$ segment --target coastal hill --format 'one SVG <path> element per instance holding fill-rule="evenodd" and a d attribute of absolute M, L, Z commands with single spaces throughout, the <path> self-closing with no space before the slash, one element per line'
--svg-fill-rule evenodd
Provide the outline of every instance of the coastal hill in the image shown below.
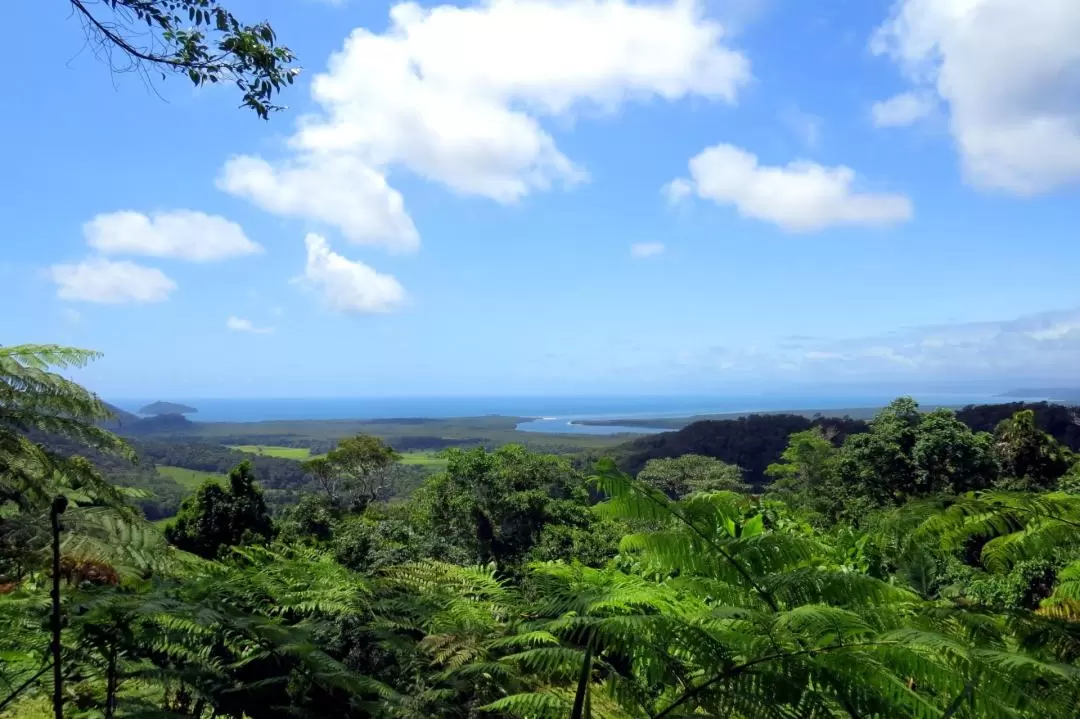
<path fill-rule="evenodd" d="M 181 415 L 186 414 L 197 413 L 198 409 L 182 404 L 162 401 L 158 401 L 141 408 L 138 413 L 142 415 L 173 415 L 177 414 Z"/>
<path fill-rule="evenodd" d="M 591 459 L 607 454 L 614 457 L 621 468 L 631 473 L 638 473 L 650 459 L 671 458 L 687 454 L 698 454 L 716 458 L 744 469 L 744 480 L 758 488 L 766 484 L 765 467 L 779 459 L 792 433 L 821 425 L 839 446 L 847 435 L 867 431 L 870 426 L 864 418 L 813 416 L 791 413 L 750 414 L 736 418 L 695 421 L 677 430 L 636 438 L 613 448 L 591 452 L 586 456 Z M 1009 404 L 969 405 L 956 411 L 956 417 L 974 431 L 992 432 L 999 423 L 1021 410 L 1033 410 L 1037 427 L 1074 452 L 1080 450 L 1080 408 L 1049 402 L 1028 403 L 1018 402 Z M 656 422 L 642 419 L 642 426 L 656 426 Z"/>

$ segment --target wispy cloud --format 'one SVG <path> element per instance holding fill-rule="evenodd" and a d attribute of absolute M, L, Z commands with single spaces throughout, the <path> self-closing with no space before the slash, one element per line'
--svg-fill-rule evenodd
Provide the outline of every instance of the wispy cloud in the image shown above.
<path fill-rule="evenodd" d="M 872 381 L 887 379 L 978 380 L 1040 379 L 1076 382 L 1079 378 L 1076 367 L 1080 366 L 1080 312 L 1079 308 L 1026 315 L 1010 320 L 946 324 L 907 328 L 875 336 L 840 339 L 801 337 L 796 341 L 789 337 L 773 345 L 748 347 L 718 346 L 684 354 L 672 360 L 682 367 L 702 371 L 722 370 L 731 374 L 762 377 L 775 376 L 814 380 L 853 379 Z"/>
<path fill-rule="evenodd" d="M 779 119 L 803 144 L 809 150 L 817 149 L 821 144 L 824 121 L 822 117 L 804 111 L 796 107 L 789 107 L 780 113 Z"/>
<path fill-rule="evenodd" d="M 663 253 L 666 249 L 664 244 L 659 242 L 651 242 L 647 243 L 636 243 L 631 245 L 630 252 L 631 256 L 635 258 L 641 259 L 653 257 Z"/>
<path fill-rule="evenodd" d="M 226 327 L 231 330 L 238 332 L 257 334 L 269 334 L 274 332 L 276 328 L 270 327 L 263 327 L 257 326 L 250 320 L 234 316 L 229 316 L 226 321 Z"/>

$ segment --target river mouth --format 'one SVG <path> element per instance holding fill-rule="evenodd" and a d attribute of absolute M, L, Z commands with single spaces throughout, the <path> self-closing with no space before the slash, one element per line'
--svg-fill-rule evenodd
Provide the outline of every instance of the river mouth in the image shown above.
<path fill-rule="evenodd" d="M 581 417 L 543 417 L 520 423 L 515 427 L 518 431 L 534 433 L 587 435 L 600 435 L 598 436 L 626 434 L 644 435 L 672 431 L 672 428 L 643 427 L 637 426 L 609 425 L 595 425 L 579 424 L 582 420 L 601 419 L 595 416 Z"/>

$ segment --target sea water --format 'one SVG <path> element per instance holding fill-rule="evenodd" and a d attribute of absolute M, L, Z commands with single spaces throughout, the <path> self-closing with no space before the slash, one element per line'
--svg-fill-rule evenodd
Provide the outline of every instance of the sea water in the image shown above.
<path fill-rule="evenodd" d="M 628 426 L 595 426 L 575 424 L 583 420 L 633 419 L 662 417 L 677 418 L 701 415 L 792 410 L 832 410 L 882 407 L 895 398 L 896 394 L 777 394 L 773 395 L 569 397 L 544 396 L 458 397 L 305 398 L 163 398 L 197 408 L 198 412 L 188 417 L 196 422 L 250 422 L 274 420 L 304 420 L 471 417 L 497 415 L 523 418 L 517 429 L 532 432 L 588 434 L 640 433 L 671 430 Z M 1038 401 L 1045 398 L 1020 398 L 971 393 L 916 393 L 911 395 L 924 406 L 956 406 L 1023 401 Z M 129 399 L 114 402 L 118 407 L 133 412 L 155 400 Z"/>

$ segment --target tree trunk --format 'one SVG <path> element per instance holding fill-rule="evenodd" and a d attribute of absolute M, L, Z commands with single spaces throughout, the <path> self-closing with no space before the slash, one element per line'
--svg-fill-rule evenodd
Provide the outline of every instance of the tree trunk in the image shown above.
<path fill-rule="evenodd" d="M 63 719 L 63 687 L 61 653 L 61 615 L 60 592 L 60 535 L 61 531 L 60 516 L 67 508 L 67 498 L 59 494 L 53 500 L 50 513 L 52 536 L 52 552 L 51 627 L 52 637 L 51 646 L 53 669 L 53 703 L 54 719 Z"/>
<path fill-rule="evenodd" d="M 107 672 L 107 688 L 105 714 L 105 719 L 114 719 L 115 715 L 117 687 L 118 687 L 117 662 L 117 646 L 115 640 L 109 644 L 109 650 Z"/>

